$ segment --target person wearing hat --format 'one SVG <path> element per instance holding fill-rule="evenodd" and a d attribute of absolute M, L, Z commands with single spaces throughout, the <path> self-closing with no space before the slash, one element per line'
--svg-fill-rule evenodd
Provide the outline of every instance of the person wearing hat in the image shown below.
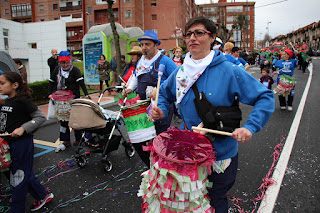
<path fill-rule="evenodd" d="M 282 75 L 286 75 L 293 76 L 295 68 L 298 64 L 298 60 L 296 59 L 292 59 L 294 55 L 293 51 L 286 49 L 282 57 L 284 57 L 282 59 L 277 61 L 274 66 L 274 67 L 279 69 L 279 71 L 272 72 L 274 73 L 272 74 L 277 74 L 278 72 L 278 76 L 277 81 L 279 85 L 280 76 Z M 285 96 L 279 95 L 279 99 L 280 107 L 281 110 L 285 110 L 287 108 L 288 111 L 292 111 L 293 110 L 292 105 L 294 97 L 294 88 L 293 88 L 288 96 L 287 101 Z"/>
<path fill-rule="evenodd" d="M 16 58 L 15 60 L 14 58 L 14 61 L 16 65 L 17 66 L 21 76 L 24 82 L 27 83 L 27 71 L 25 66 L 23 65 L 21 60 Z"/>
<path fill-rule="evenodd" d="M 126 97 L 130 93 L 135 90 L 139 95 L 141 100 L 148 99 L 147 95 L 146 90 L 152 87 L 152 91 L 150 97 L 151 99 L 155 99 L 156 93 L 156 89 L 158 78 L 158 70 L 161 63 L 164 67 L 163 73 L 161 79 L 161 85 L 177 67 L 175 63 L 168 57 L 162 54 L 158 49 L 158 47 L 161 43 L 158 38 L 157 33 L 147 30 L 139 40 L 143 55 L 139 61 L 126 90 L 123 91 L 123 96 Z M 155 122 L 155 127 L 157 135 L 167 130 L 170 125 L 173 112 L 173 104 L 167 118 L 162 119 Z M 133 144 L 137 152 L 143 161 L 150 168 L 150 159 L 149 161 L 150 152 L 143 151 L 141 146 L 146 144 L 146 142 L 140 143 Z"/>
<path fill-rule="evenodd" d="M 61 51 L 59 54 L 59 58 L 60 66 L 56 67 L 49 80 L 49 98 L 53 100 L 52 93 L 58 90 L 70 90 L 73 94 L 75 99 L 80 97 L 80 86 L 87 98 L 90 98 L 85 84 L 83 76 L 81 74 L 80 70 L 76 67 L 72 65 L 71 60 L 70 53 L 67 51 Z M 64 143 L 58 146 L 56 151 L 63 150 L 67 147 L 71 146 L 70 137 L 70 131 L 68 125 L 68 121 L 60 121 L 60 141 Z M 76 145 L 78 144 L 82 136 L 82 132 L 78 130 L 74 131 L 75 136 L 75 140 L 73 144 Z"/>
<path fill-rule="evenodd" d="M 126 53 L 131 56 L 131 60 L 128 64 L 126 68 L 123 73 L 122 78 L 127 84 L 133 72 L 136 68 L 137 63 L 140 59 L 142 55 L 142 51 L 141 47 L 137 46 L 133 46 L 133 47 L 130 52 Z"/>
<path fill-rule="evenodd" d="M 183 51 L 181 47 L 175 47 L 173 50 L 173 54 L 174 54 L 173 58 L 172 58 L 175 64 L 178 66 L 182 65 L 183 63 L 182 53 Z"/>
<path fill-rule="evenodd" d="M 245 68 L 240 61 L 238 61 L 235 57 L 231 55 L 231 50 L 234 46 L 231 42 L 228 42 L 224 45 L 222 41 L 219 37 L 216 37 L 214 42 L 213 43 L 213 47 L 211 49 L 215 50 L 219 50 L 224 53 L 225 57 L 226 57 L 227 61 L 229 61 L 234 64 L 244 69 L 245 71 Z M 228 52 L 224 52 L 224 51 L 226 48 Z M 229 48 L 230 50 L 230 54 L 229 52 Z"/>

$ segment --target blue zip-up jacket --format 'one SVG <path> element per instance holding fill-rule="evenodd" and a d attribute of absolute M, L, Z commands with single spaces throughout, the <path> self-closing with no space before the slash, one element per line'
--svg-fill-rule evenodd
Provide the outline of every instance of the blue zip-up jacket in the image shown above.
<path fill-rule="evenodd" d="M 215 55 L 212 61 L 196 82 L 199 92 L 203 91 L 210 102 L 216 106 L 231 106 L 234 100 L 235 95 L 238 95 L 239 100 L 241 103 L 254 106 L 244 126 L 246 128 L 253 134 L 261 130 L 268 121 L 274 110 L 274 105 L 275 105 L 273 92 L 267 88 L 257 80 L 237 66 L 227 61 L 223 53 L 219 51 L 215 51 Z M 197 113 L 194 103 L 195 96 L 193 90 L 189 89 L 182 100 L 178 105 L 179 111 L 184 122 L 182 126 L 186 125 L 187 129 L 191 130 L 192 126 L 197 126 L 202 122 Z M 164 113 L 166 115 L 168 111 L 170 104 L 176 100 L 176 75 L 179 69 L 178 67 L 161 86 L 159 95 L 158 106 Z M 238 141 L 230 137 L 223 138 L 215 138 L 213 145 L 215 147 L 217 160 L 221 160 L 234 157 L 238 152 Z"/>

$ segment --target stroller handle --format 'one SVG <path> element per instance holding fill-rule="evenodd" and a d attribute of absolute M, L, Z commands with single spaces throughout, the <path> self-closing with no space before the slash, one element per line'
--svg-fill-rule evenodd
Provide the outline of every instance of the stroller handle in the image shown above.
<path fill-rule="evenodd" d="M 101 93 L 99 98 L 97 104 L 100 105 L 100 102 L 104 94 L 107 90 L 114 89 L 123 89 L 126 87 L 122 86 L 111 86 L 113 87 L 108 87 L 101 92 L 103 93 Z"/>

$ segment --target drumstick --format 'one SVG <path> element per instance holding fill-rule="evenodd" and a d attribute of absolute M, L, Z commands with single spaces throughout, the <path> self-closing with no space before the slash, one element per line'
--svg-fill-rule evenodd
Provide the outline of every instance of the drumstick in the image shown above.
<path fill-rule="evenodd" d="M 118 78 L 119 76 L 120 80 L 125 84 L 125 87 L 127 83 L 125 82 L 123 78 L 119 75 Z"/>
<path fill-rule="evenodd" d="M 163 75 L 163 70 L 164 72 L 165 65 L 161 64 L 159 66 L 158 75 L 158 79 L 156 93 L 155 106 L 157 107 L 158 100 L 160 87 L 161 76 Z"/>
<path fill-rule="evenodd" d="M 296 51 L 296 50 L 290 41 L 289 45 L 290 44 L 294 51 Z"/>
<path fill-rule="evenodd" d="M 0 137 L 11 136 L 9 133 L 3 133 L 5 134 L 0 134 Z"/>
<path fill-rule="evenodd" d="M 192 128 L 193 130 L 204 131 L 211 133 L 222 135 L 228 136 L 232 137 L 232 133 L 221 131 L 215 130 L 204 128 L 197 127 L 193 126 Z"/>

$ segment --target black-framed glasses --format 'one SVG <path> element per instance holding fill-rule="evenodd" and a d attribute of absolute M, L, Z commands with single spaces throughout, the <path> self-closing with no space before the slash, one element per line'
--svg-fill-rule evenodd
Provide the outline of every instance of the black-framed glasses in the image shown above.
<path fill-rule="evenodd" d="M 205 35 L 206 34 L 211 34 L 211 32 L 203 29 L 197 29 L 193 31 L 188 31 L 184 34 L 184 38 L 189 39 L 192 35 L 193 33 L 195 37 L 201 37 Z"/>

